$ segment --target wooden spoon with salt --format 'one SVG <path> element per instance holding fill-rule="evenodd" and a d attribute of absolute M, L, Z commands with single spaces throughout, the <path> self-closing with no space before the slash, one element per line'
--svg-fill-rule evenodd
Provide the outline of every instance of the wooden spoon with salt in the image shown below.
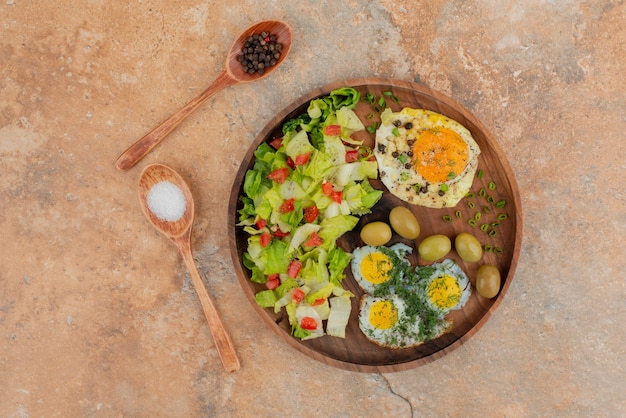
<path fill-rule="evenodd" d="M 168 166 L 161 164 L 151 164 L 144 168 L 141 174 L 139 182 L 139 199 L 142 211 L 150 223 L 159 231 L 166 236 L 175 244 L 182 256 L 191 276 L 196 291 L 198 295 L 220 358 L 226 371 L 231 372 L 239 370 L 240 364 L 232 342 L 214 306 L 210 296 L 200 275 L 192 255 L 191 244 L 191 233 L 194 215 L 194 202 L 193 197 L 187 185 L 181 176 Z M 184 205 L 184 212 L 175 220 L 163 220 L 154 212 L 148 199 L 150 192 L 154 186 L 163 182 L 168 182 L 177 187 L 184 196 L 180 203 Z M 175 208 L 175 212 L 182 208 Z"/>
<path fill-rule="evenodd" d="M 269 75 L 283 62 L 290 50 L 293 39 L 292 29 L 287 23 L 277 20 L 267 20 L 255 24 L 248 28 L 239 36 L 230 49 L 225 66 L 211 85 L 199 95 L 131 146 L 117 158 L 115 165 L 119 170 L 124 171 L 130 169 L 157 145 L 197 108 L 220 90 L 237 83 L 256 81 Z M 282 49 L 275 65 L 266 68 L 263 74 L 256 73 L 250 74 L 245 71 L 238 58 L 246 41 L 250 36 L 263 32 L 268 32 L 277 37 L 276 42 L 282 45 Z"/>

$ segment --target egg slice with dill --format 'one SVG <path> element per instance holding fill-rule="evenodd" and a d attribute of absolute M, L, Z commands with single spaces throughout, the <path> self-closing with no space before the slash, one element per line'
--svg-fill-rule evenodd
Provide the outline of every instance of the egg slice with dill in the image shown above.
<path fill-rule="evenodd" d="M 422 278 L 419 282 L 419 287 L 418 291 L 429 307 L 442 316 L 453 310 L 461 309 L 471 296 L 471 285 L 467 276 L 455 261 L 451 259 L 447 259 L 439 263 L 435 263 L 429 266 L 417 268 L 417 273 Z"/>
<path fill-rule="evenodd" d="M 372 293 L 380 286 L 386 284 L 397 275 L 403 274 L 403 269 L 409 266 L 408 262 L 405 258 L 405 255 L 412 252 L 412 248 L 402 243 L 398 243 L 388 247 L 365 246 L 354 249 L 352 253 L 353 257 L 351 263 L 351 268 L 353 276 L 359 285 L 365 292 Z"/>
<path fill-rule="evenodd" d="M 359 315 L 359 327 L 367 339 L 383 347 L 394 348 L 406 348 L 420 344 L 424 341 L 420 337 L 419 326 L 419 317 L 409 318 L 406 313 L 407 308 L 405 303 L 401 298 L 396 295 L 387 295 L 383 297 L 379 297 L 366 294 L 361 299 Z"/>

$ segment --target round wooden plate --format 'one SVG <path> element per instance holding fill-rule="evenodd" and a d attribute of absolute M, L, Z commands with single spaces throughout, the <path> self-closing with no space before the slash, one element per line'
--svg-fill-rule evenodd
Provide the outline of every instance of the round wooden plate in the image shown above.
<path fill-rule="evenodd" d="M 274 117 L 260 133 L 248 151 L 235 178 L 230 197 L 228 220 L 231 254 L 240 283 L 246 295 L 265 323 L 289 344 L 301 352 L 323 363 L 348 370 L 363 372 L 389 372 L 407 370 L 430 362 L 447 354 L 469 339 L 487 320 L 502 300 L 512 281 L 520 252 L 522 233 L 522 216 L 518 187 L 508 162 L 493 137 L 479 120 L 459 104 L 442 94 L 419 84 L 387 78 L 361 78 L 334 83 L 316 90 L 299 99 Z M 255 295 L 263 286 L 249 281 L 250 273 L 242 264 L 242 255 L 246 250 L 247 234 L 236 226 L 245 172 L 253 166 L 254 152 L 260 143 L 280 136 L 283 123 L 305 112 L 310 100 L 327 94 L 332 90 L 344 86 L 355 87 L 364 98 L 369 92 L 378 99 L 383 97 L 394 112 L 404 107 L 421 108 L 441 113 L 459 122 L 469 129 L 481 150 L 478 167 L 483 173 L 482 178 L 475 177 L 472 189 L 476 196 L 472 198 L 464 198 L 455 208 L 433 209 L 410 205 L 391 195 L 379 180 L 372 180 L 372 186 L 385 192 L 370 214 L 363 216 L 354 230 L 345 234 L 337 242 L 346 252 L 363 245 L 358 234 L 362 226 L 374 220 L 388 221 L 389 210 L 399 204 L 409 207 L 420 223 L 421 232 L 417 240 L 406 240 L 394 234 L 390 243 L 403 242 L 415 250 L 409 258 L 413 265 L 424 264 L 417 256 L 417 246 L 422 239 L 432 234 L 445 234 L 453 240 L 457 233 L 467 231 L 476 236 L 481 243 L 497 250 L 485 252 L 481 261 L 474 263 L 463 262 L 453 249 L 447 257 L 456 260 L 469 277 L 474 286 L 477 268 L 484 263 L 496 265 L 501 273 L 502 281 L 501 290 L 497 297 L 492 299 L 481 298 L 475 290 L 462 310 L 454 311 L 447 316 L 455 323 L 452 331 L 436 339 L 413 348 L 401 349 L 382 348 L 366 339 L 358 327 L 358 309 L 361 292 L 348 268 L 343 285 L 357 296 L 352 299 L 352 310 L 345 339 L 328 336 L 306 341 L 302 341 L 291 336 L 291 330 L 285 311 L 277 314 L 256 304 Z M 362 101 L 357 105 L 356 112 L 367 127 L 381 119 L 372 104 Z M 363 130 L 359 135 L 366 145 L 374 146 L 375 135 Z M 467 222 L 471 218 L 475 218 L 477 212 L 482 212 L 474 227 Z M 507 202 L 504 208 L 497 208 L 494 203 L 503 199 Z M 453 220 L 447 224 L 442 218 L 445 214 Z M 508 218 L 498 220 L 497 215 L 505 213 Z M 482 224 L 488 224 L 486 232 L 479 229 Z M 496 185 L 495 189 L 489 187 L 490 182 Z"/>

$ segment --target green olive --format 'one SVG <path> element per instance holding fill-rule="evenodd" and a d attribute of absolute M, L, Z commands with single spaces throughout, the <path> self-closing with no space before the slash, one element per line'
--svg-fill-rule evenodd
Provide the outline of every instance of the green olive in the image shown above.
<path fill-rule="evenodd" d="M 460 257 L 465 261 L 470 262 L 476 262 L 480 260 L 482 256 L 483 252 L 482 246 L 476 237 L 471 234 L 466 232 L 462 232 L 456 236 L 455 241 L 455 248 Z"/>
<path fill-rule="evenodd" d="M 392 235 L 391 228 L 387 223 L 379 221 L 375 221 L 370 223 L 366 225 L 361 229 L 360 236 L 364 243 L 371 246 L 379 246 L 384 245 L 391 239 Z"/>
<path fill-rule="evenodd" d="M 404 238 L 409 239 L 414 239 L 418 237 L 420 232 L 420 225 L 412 212 L 407 208 L 403 206 L 397 206 L 390 211 L 389 218 L 390 224 L 394 231 Z"/>
<path fill-rule="evenodd" d="M 476 277 L 476 289 L 481 296 L 487 298 L 492 298 L 496 296 L 500 290 L 501 281 L 500 272 L 496 266 L 485 264 L 478 269 Z"/>
<path fill-rule="evenodd" d="M 422 240 L 418 247 L 418 252 L 421 258 L 427 261 L 434 261 L 447 255 L 451 249 L 451 240 L 447 236 L 439 234 L 432 235 Z"/>

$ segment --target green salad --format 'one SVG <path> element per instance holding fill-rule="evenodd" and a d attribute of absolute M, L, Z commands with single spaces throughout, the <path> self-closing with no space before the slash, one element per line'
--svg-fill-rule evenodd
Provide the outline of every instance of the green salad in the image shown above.
<path fill-rule="evenodd" d="M 366 129 L 353 110 L 361 97 L 357 90 L 345 87 L 331 91 L 328 95 L 311 101 L 306 113 L 284 123 L 282 130 L 283 136 L 261 144 L 255 151 L 255 165 L 246 172 L 243 188 L 243 207 L 238 211 L 239 223 L 249 235 L 242 263 L 251 271 L 252 282 L 265 284 L 265 288 L 256 294 L 256 303 L 265 308 L 272 308 L 276 312 L 286 309 L 294 337 L 304 339 L 315 338 L 326 334 L 343 338 L 350 314 L 352 293 L 342 288 L 342 281 L 352 256 L 336 245 L 336 239 L 356 226 L 359 216 L 368 213 L 381 197 L 383 192 L 373 188 L 368 180 L 378 176 L 377 163 L 370 148 L 351 138 L 352 133 Z"/>

